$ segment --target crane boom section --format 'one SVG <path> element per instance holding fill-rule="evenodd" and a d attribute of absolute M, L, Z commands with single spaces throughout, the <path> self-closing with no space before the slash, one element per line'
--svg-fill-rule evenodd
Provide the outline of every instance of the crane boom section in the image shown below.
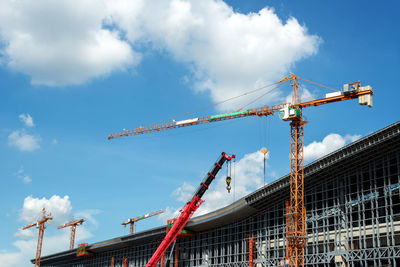
<path fill-rule="evenodd" d="M 74 220 L 69 222 L 57 227 L 57 229 L 61 229 L 66 227 L 79 225 L 83 223 L 84 221 L 84 219 L 77 219 L 79 220 Z"/>
<path fill-rule="evenodd" d="M 265 106 L 258 108 L 254 108 L 245 110 L 241 110 L 234 112 L 207 116 L 198 118 L 194 118 L 180 121 L 174 121 L 169 123 L 157 124 L 150 126 L 143 127 L 139 127 L 133 130 L 125 130 L 121 132 L 111 133 L 108 137 L 108 139 L 112 139 L 127 136 L 131 136 L 149 133 L 165 130 L 197 125 L 213 122 L 239 118 L 250 116 L 266 116 L 271 115 L 283 108 L 287 104 L 281 104 L 277 105 Z"/>
<path fill-rule="evenodd" d="M 22 228 L 22 230 L 24 230 L 30 228 L 34 226 L 37 226 L 37 223 L 33 223 L 31 224 L 30 224 Z"/>
<path fill-rule="evenodd" d="M 166 235 L 164 239 L 159 246 L 145 267 L 155 267 L 162 256 L 168 248 L 176 239 L 181 231 L 187 223 L 193 214 L 203 202 L 201 198 L 207 190 L 209 186 L 225 162 L 235 158 L 235 155 L 229 156 L 225 153 L 223 151 L 221 155 L 213 167 L 207 174 L 193 196 L 191 200 L 184 206 L 180 215 L 173 225 L 169 232 Z"/>

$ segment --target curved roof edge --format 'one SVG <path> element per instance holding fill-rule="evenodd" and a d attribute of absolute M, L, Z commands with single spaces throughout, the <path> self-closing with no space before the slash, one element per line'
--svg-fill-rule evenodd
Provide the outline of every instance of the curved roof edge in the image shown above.
<path fill-rule="evenodd" d="M 353 157 L 353 156 L 393 138 L 400 135 L 400 121 L 398 121 L 384 128 L 370 134 L 322 157 L 308 164 L 304 168 L 304 178 L 306 178 L 341 161 Z M 268 184 L 245 197 L 247 204 L 256 208 L 256 202 L 286 187 L 289 187 L 290 173 L 273 182 Z"/>

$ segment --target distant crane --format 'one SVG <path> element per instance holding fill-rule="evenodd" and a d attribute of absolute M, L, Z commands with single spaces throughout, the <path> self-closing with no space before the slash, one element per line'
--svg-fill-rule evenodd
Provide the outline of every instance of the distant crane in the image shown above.
<path fill-rule="evenodd" d="M 373 91 L 371 86 L 366 86 L 362 87 L 360 82 L 349 83 L 344 85 L 342 90 L 335 91 L 326 95 L 325 98 L 313 100 L 305 102 L 301 102 L 298 80 L 302 80 L 313 84 L 327 88 L 327 87 L 299 77 L 294 74 L 290 74 L 279 81 L 271 85 L 276 85 L 276 88 L 287 82 L 291 81 L 292 91 L 292 102 L 255 108 L 245 109 L 242 108 L 234 112 L 176 121 L 154 124 L 150 126 L 143 127 L 141 126 L 132 130 L 124 130 L 121 132 L 111 133 L 107 139 L 112 139 L 127 136 L 131 136 L 196 125 L 251 116 L 269 116 L 278 113 L 280 118 L 285 121 L 290 121 L 291 146 L 290 161 L 290 199 L 286 209 L 286 235 L 287 239 L 286 252 L 286 258 L 291 266 L 304 266 L 304 254 L 306 243 L 306 212 L 304 202 L 303 141 L 303 127 L 308 122 L 303 120 L 302 109 L 307 107 L 318 106 L 330 103 L 359 98 L 359 105 L 367 105 L 372 108 L 372 99 Z"/>
<path fill-rule="evenodd" d="M 58 226 L 58 229 L 60 229 L 71 226 L 70 243 L 70 249 L 71 251 L 74 247 L 74 243 L 75 239 L 76 228 L 78 225 L 82 225 L 84 221 L 84 219 L 78 219 L 66 223 L 60 226 Z"/>
<path fill-rule="evenodd" d="M 35 267 L 40 267 L 40 261 L 42 246 L 44 233 L 45 227 L 46 222 L 47 222 L 53 219 L 51 213 L 47 215 L 46 214 L 45 208 L 43 208 L 42 213 L 42 217 L 35 223 L 30 224 L 22 228 L 22 230 L 24 230 L 30 228 L 34 226 L 39 229 L 38 240 L 36 255 L 35 260 Z"/>
<path fill-rule="evenodd" d="M 130 234 L 133 234 L 134 232 L 134 223 L 141 220 L 146 219 L 153 216 L 160 214 L 164 212 L 164 210 L 160 210 L 147 214 L 133 218 L 128 219 L 127 221 L 122 223 L 123 226 L 126 227 L 126 225 L 130 224 Z"/>

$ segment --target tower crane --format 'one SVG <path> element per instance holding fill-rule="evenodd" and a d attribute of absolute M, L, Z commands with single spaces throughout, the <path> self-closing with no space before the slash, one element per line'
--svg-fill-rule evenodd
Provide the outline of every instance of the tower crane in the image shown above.
<path fill-rule="evenodd" d="M 291 103 L 287 103 L 272 105 L 266 105 L 259 108 L 240 109 L 234 112 L 163 123 L 154 124 L 150 126 L 142 127 L 142 126 L 132 130 L 126 130 L 119 132 L 112 133 L 107 137 L 110 139 L 144 134 L 171 129 L 210 123 L 220 121 L 252 116 L 268 116 L 278 113 L 282 120 L 290 122 L 291 149 L 290 156 L 290 196 L 288 204 L 286 207 L 286 237 L 287 241 L 286 250 L 286 258 L 290 266 L 304 266 L 304 254 L 306 243 L 306 212 L 304 202 L 303 143 L 303 127 L 307 122 L 303 120 L 302 112 L 303 108 L 311 107 L 358 98 L 360 105 L 367 105 L 372 108 L 372 99 L 373 91 L 371 86 L 361 86 L 361 82 L 348 83 L 343 86 L 343 90 L 339 90 L 328 94 L 324 98 L 303 102 L 301 100 L 298 81 L 301 80 L 318 85 L 323 86 L 297 76 L 294 74 L 290 74 L 274 84 L 277 87 L 287 82 L 291 82 L 292 90 L 292 99 Z"/>
<path fill-rule="evenodd" d="M 76 219 L 78 220 L 73 220 L 62 225 L 58 226 L 57 230 L 58 229 L 60 229 L 71 226 L 70 243 L 70 250 L 74 248 L 74 244 L 75 238 L 76 228 L 78 225 L 82 225 L 84 221 L 84 219 Z"/>
<path fill-rule="evenodd" d="M 133 218 L 128 219 L 127 221 L 122 223 L 122 224 L 124 227 L 129 224 L 130 224 L 130 234 L 133 234 L 134 232 L 134 223 L 141 220 L 146 219 L 153 216 L 160 214 L 164 212 L 164 210 L 160 210 L 147 214 Z"/>
<path fill-rule="evenodd" d="M 42 246 L 44 233 L 46 221 L 47 222 L 53 219 L 51 213 L 47 215 L 46 214 L 45 208 L 43 208 L 42 213 L 42 217 L 36 222 L 28 225 L 22 228 L 22 230 L 24 230 L 35 226 L 39 229 L 38 240 L 36 255 L 35 260 L 35 267 L 40 267 L 40 261 Z"/>

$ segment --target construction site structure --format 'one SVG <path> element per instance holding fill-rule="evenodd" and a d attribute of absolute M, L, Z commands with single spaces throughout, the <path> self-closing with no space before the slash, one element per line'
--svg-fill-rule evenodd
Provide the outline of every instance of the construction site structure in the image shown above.
<path fill-rule="evenodd" d="M 39 267 L 40 265 L 41 253 L 42 249 L 43 239 L 45 227 L 46 222 L 47 222 L 53 219 L 51 215 L 51 213 L 46 215 L 46 212 L 44 207 L 42 210 L 42 215 L 40 219 L 36 222 L 28 225 L 22 228 L 22 230 L 28 229 L 35 226 L 39 229 L 37 247 L 35 261 L 35 267 Z"/>
<path fill-rule="evenodd" d="M 59 226 L 58 227 L 57 229 L 61 229 L 67 227 L 71 227 L 70 240 L 70 249 L 72 249 L 74 248 L 75 236 L 76 232 L 76 228 L 78 225 L 82 225 L 84 221 L 84 219 L 76 219 Z"/>
<path fill-rule="evenodd" d="M 190 126 L 225 120 L 251 116 L 268 116 L 278 112 L 281 119 L 285 121 L 290 121 L 290 144 L 291 149 L 290 156 L 290 189 L 289 205 L 287 207 L 286 231 L 288 246 L 287 244 L 286 258 L 290 266 L 304 266 L 304 260 L 306 233 L 306 211 L 304 205 L 304 183 L 303 164 L 304 160 L 303 149 L 303 144 L 304 126 L 307 122 L 303 120 L 302 109 L 307 107 L 323 105 L 325 104 L 358 98 L 361 105 L 367 105 L 372 108 L 372 87 L 368 86 L 362 87 L 360 82 L 345 84 L 342 91 L 337 91 L 327 94 L 325 98 L 305 102 L 301 102 L 298 79 L 311 82 L 292 74 L 275 83 L 277 87 L 287 82 L 291 82 L 292 90 L 292 102 L 258 108 L 249 109 L 228 113 L 203 117 L 170 122 L 171 123 L 156 124 L 146 127 L 141 127 L 131 130 L 111 134 L 107 139 L 143 134 L 165 130 Z"/>
<path fill-rule="evenodd" d="M 306 233 L 307 237 L 304 259 L 304 265 L 308 267 L 358 267 L 365 266 L 400 267 L 400 120 L 387 126 L 346 145 L 304 166 L 304 196 L 307 221 Z M 251 259 L 253 267 L 284 266 L 287 245 L 285 215 L 285 203 L 290 192 L 290 175 L 289 173 L 247 194 L 230 204 L 208 213 L 191 218 L 184 229 L 193 235 L 177 239 L 175 247 L 179 245 L 179 256 L 171 258 L 170 266 L 201 267 L 249 267 Z M 166 232 L 165 224 L 153 228 L 137 232 L 131 235 L 115 236 L 88 244 L 86 249 L 95 255 L 91 257 L 77 257 L 73 251 L 67 250 L 44 256 L 41 260 L 43 267 L 110 267 L 111 256 L 115 258 L 115 266 L 123 266 L 125 259 L 129 260 L 129 267 L 144 267 L 165 236 Z M 171 255 L 171 246 L 164 254 Z M 172 254 L 176 254 L 176 247 Z"/>
<path fill-rule="evenodd" d="M 160 210 L 140 216 L 133 218 L 131 218 L 121 224 L 125 227 L 129 224 L 130 226 L 130 234 L 133 234 L 134 232 L 134 226 L 135 222 L 152 217 L 153 216 L 158 215 L 164 212 L 164 210 Z"/>
<path fill-rule="evenodd" d="M 204 201 L 201 199 L 204 194 L 208 189 L 212 181 L 213 181 L 225 162 L 233 159 L 236 155 L 229 156 L 224 152 L 222 152 L 220 157 L 214 164 L 211 170 L 208 172 L 189 202 L 181 209 L 181 213 L 173 224 L 171 229 L 169 230 L 157 249 L 146 265 L 146 267 L 155 267 L 170 245 L 175 242 L 178 236 L 187 223 L 194 213 Z"/>

